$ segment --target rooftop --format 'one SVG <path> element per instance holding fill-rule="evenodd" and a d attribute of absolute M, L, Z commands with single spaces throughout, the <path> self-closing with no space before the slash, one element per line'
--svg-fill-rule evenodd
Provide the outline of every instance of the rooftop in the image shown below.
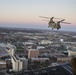
<path fill-rule="evenodd" d="M 33 69 L 29 71 L 25 72 L 27 71 L 22 72 L 18 72 L 18 74 L 16 75 L 73 75 L 71 65 L 68 63 L 61 65 L 52 67 L 48 67 L 34 70 Z"/>

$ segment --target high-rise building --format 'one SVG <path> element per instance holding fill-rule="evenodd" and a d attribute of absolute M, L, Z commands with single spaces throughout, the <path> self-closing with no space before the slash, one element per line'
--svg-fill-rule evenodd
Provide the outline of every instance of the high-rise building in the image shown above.
<path fill-rule="evenodd" d="M 27 69 L 28 65 L 28 59 L 24 58 L 21 58 L 17 56 L 12 56 L 11 61 L 12 59 L 12 63 L 13 71 L 17 71 L 15 72 L 20 71 L 24 69 Z"/>
<path fill-rule="evenodd" d="M 31 58 L 38 58 L 39 54 L 39 50 L 33 49 L 29 49 L 28 52 L 28 56 L 29 60 Z"/>

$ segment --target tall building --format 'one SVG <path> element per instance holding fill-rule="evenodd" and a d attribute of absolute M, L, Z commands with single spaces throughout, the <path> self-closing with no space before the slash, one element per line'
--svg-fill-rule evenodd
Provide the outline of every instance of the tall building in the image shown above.
<path fill-rule="evenodd" d="M 39 50 L 33 49 L 29 49 L 28 52 L 28 59 L 33 58 L 38 58 L 39 54 Z"/>
<path fill-rule="evenodd" d="M 12 56 L 11 61 L 12 59 L 12 63 L 13 71 L 17 71 L 16 72 L 20 71 L 24 69 L 27 69 L 28 65 L 28 59 L 24 58 L 21 58 L 17 56 Z"/>

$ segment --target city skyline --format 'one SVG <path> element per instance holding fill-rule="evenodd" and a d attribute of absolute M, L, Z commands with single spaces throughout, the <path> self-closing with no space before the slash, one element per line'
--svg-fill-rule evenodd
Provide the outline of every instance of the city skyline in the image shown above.
<path fill-rule="evenodd" d="M 65 21 L 68 22 L 72 23 L 70 24 L 61 24 L 62 28 L 60 30 L 72 31 L 76 31 L 76 20 L 75 22 L 76 18 L 76 14 L 75 16 L 76 12 L 76 8 L 75 10 L 76 6 L 76 1 L 74 0 L 56 0 L 58 1 L 54 0 L 0 0 L 0 27 L 15 27 L 19 28 L 17 27 L 22 28 L 35 28 L 40 29 L 38 28 L 43 29 L 48 29 L 48 21 L 42 21 L 42 19 L 38 17 L 41 16 L 46 16 L 50 17 L 54 16 L 54 17 L 66 19 Z M 50 27 L 49 29 L 51 30 Z"/>

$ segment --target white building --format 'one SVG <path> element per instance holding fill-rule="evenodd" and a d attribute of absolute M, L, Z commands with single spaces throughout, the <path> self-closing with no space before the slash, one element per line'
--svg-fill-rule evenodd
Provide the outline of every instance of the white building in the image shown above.
<path fill-rule="evenodd" d="M 68 56 L 76 56 L 76 51 L 74 51 L 68 50 Z"/>
<path fill-rule="evenodd" d="M 63 42 L 64 40 L 65 39 L 60 39 L 60 42 Z"/>
<path fill-rule="evenodd" d="M 49 61 L 49 58 L 31 58 L 32 62 L 34 61 L 38 61 L 42 62 Z"/>
<path fill-rule="evenodd" d="M 0 61 L 0 69 L 6 68 L 6 61 Z"/>
<path fill-rule="evenodd" d="M 12 63 L 13 71 L 17 71 L 16 72 L 20 71 L 24 69 L 27 69 L 28 65 L 28 60 L 25 58 L 19 58 L 18 56 L 16 57 L 17 56 L 12 56 L 11 61 L 12 59 Z"/>
<path fill-rule="evenodd" d="M 37 46 L 37 49 L 45 49 L 45 47 L 43 46 Z"/>
<path fill-rule="evenodd" d="M 32 42 L 23 42 L 23 45 L 27 46 L 25 45 L 31 46 L 29 45 L 34 45 L 34 43 Z"/>
<path fill-rule="evenodd" d="M 24 57 L 17 56 L 18 59 L 23 62 L 23 69 L 27 70 L 28 66 L 28 59 L 27 59 Z"/>
<path fill-rule="evenodd" d="M 52 42 L 53 41 L 45 40 L 41 40 L 43 41 L 39 42 L 39 44 L 51 44 Z"/>

